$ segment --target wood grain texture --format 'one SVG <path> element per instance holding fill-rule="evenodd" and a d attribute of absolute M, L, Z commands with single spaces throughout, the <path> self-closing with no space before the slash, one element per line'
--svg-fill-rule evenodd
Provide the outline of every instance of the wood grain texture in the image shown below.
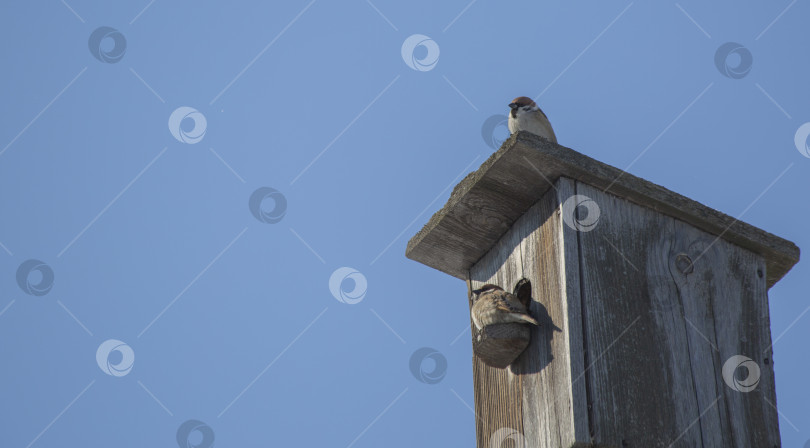
<path fill-rule="evenodd" d="M 475 401 L 477 445 L 480 448 L 489 448 L 491 439 L 498 430 L 505 427 L 523 434 L 521 390 L 520 380 L 510 370 L 488 366 L 477 356 L 473 354 L 473 375 L 475 391 Z M 470 289 L 477 289 L 489 282 L 502 287 L 509 292 L 522 277 L 519 249 L 513 242 L 516 237 L 513 233 L 501 239 L 486 255 L 492 261 L 482 268 L 478 278 L 487 278 L 484 282 L 477 281 L 476 277 L 470 276 Z M 476 332 L 472 330 L 472 337 L 476 338 Z M 475 328 L 471 320 L 471 328 Z"/>
<path fill-rule="evenodd" d="M 583 371 L 581 321 L 578 302 L 571 306 L 566 299 L 569 293 L 578 296 L 578 282 L 576 234 L 563 225 L 559 209 L 561 194 L 566 198 L 573 189 L 573 182 L 567 179 L 559 179 L 555 190 L 551 191 L 516 222 L 510 231 L 469 271 L 471 288 L 477 288 L 486 283 L 493 283 L 509 290 L 522 278 L 530 279 L 532 286 L 530 312 L 540 323 L 540 327 L 528 326 L 532 334 L 529 346 L 507 369 L 497 369 L 484 365 L 475 355 L 473 362 L 477 414 L 481 417 L 478 423 L 478 447 L 488 446 L 492 434 L 500 428 L 509 427 L 522 432 L 528 447 L 556 447 L 589 446 L 585 381 L 579 381 L 571 387 L 572 379 Z M 501 413 L 486 414 L 488 405 L 507 402 L 521 413 L 505 416 Z M 495 390 L 490 385 L 507 383 L 511 387 Z M 573 282 L 567 280 L 567 276 L 573 276 Z M 566 250 L 571 258 L 566 260 Z"/>
<path fill-rule="evenodd" d="M 478 447 L 489 447 L 492 436 L 505 427 L 521 433 L 528 447 L 780 447 L 767 302 L 766 264 L 763 257 L 679 221 L 590 186 L 562 177 L 544 197 L 528 210 L 469 272 L 470 290 L 491 282 L 510 291 L 522 277 L 532 282 L 530 314 L 540 322 L 540 327 L 526 326 L 531 332 L 530 344 L 508 368 L 494 368 L 473 357 Z M 734 355 L 749 356 L 760 368 L 761 380 L 753 392 L 741 392 L 729 386 L 723 378 L 723 364 Z M 565 199 L 581 194 L 594 200 L 602 214 L 590 231 L 576 231 L 564 218 L 582 219 L 581 210 Z"/>
<path fill-rule="evenodd" d="M 524 387 L 524 427 L 529 440 L 536 442 L 537 446 L 574 446 L 578 443 L 590 443 L 585 381 L 574 381 L 584 370 L 584 361 L 579 294 L 579 277 L 576 233 L 564 224 L 561 216 L 561 205 L 573 192 L 574 182 L 560 177 L 552 191 L 532 209 L 525 219 L 526 227 L 535 229 L 521 244 L 525 267 L 524 272 L 533 285 L 533 303 L 531 311 L 541 324 L 535 331 L 524 362 L 515 364 L 515 368 L 521 373 Z"/>
<path fill-rule="evenodd" d="M 549 182 L 554 182 L 561 176 L 581 181 L 648 208 L 690 224 L 712 235 L 720 235 L 724 239 L 763 257 L 767 266 L 767 288 L 771 287 L 799 260 L 799 249 L 792 243 L 664 188 L 539 137 L 523 132 L 512 135 L 477 171 L 470 174 L 456 186 L 448 201 L 409 242 L 406 251 L 408 257 L 458 278 L 465 279 L 469 271 L 503 236 L 524 213 L 530 208 L 551 188 Z"/>
<path fill-rule="evenodd" d="M 585 340 L 588 349 L 586 379 L 593 407 L 591 425 L 596 446 L 693 447 L 780 447 L 772 365 L 764 362 L 770 342 L 764 257 L 724 241 L 679 220 L 649 210 L 579 182 L 575 191 L 594 200 L 603 212 L 597 225 L 589 232 L 578 232 Z M 744 393 L 727 386 L 721 373 L 725 361 L 735 355 L 749 356 L 761 369 L 761 379 L 755 391 Z"/>
<path fill-rule="evenodd" d="M 666 310 L 662 317 L 661 330 L 656 332 L 648 289 L 667 279 L 655 271 L 649 277 L 643 269 L 647 262 L 648 248 L 666 229 L 666 223 L 671 219 L 646 209 L 634 206 L 614 196 L 602 193 L 597 189 L 578 183 L 576 193 L 592 198 L 601 210 L 600 220 L 591 231 L 578 233 L 584 327 L 587 349 L 585 381 L 591 398 L 593 438 L 598 444 L 609 446 L 665 447 L 678 439 L 680 433 L 699 413 L 694 403 L 694 395 L 690 372 L 684 363 L 689 353 L 684 348 L 685 333 L 683 320 L 675 316 L 680 313 L 671 290 L 658 289 L 658 304 Z M 701 441 L 687 434 L 675 446 L 701 447 Z M 573 216 L 576 210 L 564 210 Z M 679 396 L 686 397 L 684 401 L 677 401 Z"/>
<path fill-rule="evenodd" d="M 781 446 L 776 405 L 767 291 L 800 259 L 796 245 L 660 187 L 530 134 L 520 133 L 512 136 L 482 167 L 458 184 L 447 203 L 408 244 L 406 256 L 467 281 L 468 292 L 490 282 L 509 291 L 524 277 L 532 283 L 529 311 L 541 326 L 527 326 L 530 336 L 528 347 L 505 368 L 495 368 L 473 355 L 477 446 L 485 448 L 503 428 L 520 433 L 530 447 L 677 447 L 768 448 Z M 724 378 L 724 365 L 739 355 L 759 372 L 759 381 L 751 391 L 741 390 L 739 381 L 747 369 L 730 365 L 738 375 Z M 602 213 L 596 224 L 584 230 L 569 223 L 582 219 L 586 211 L 567 200 L 579 194 L 591 198 Z M 493 330 L 490 343 L 505 335 Z M 473 330 L 473 344 L 481 344 Z"/>

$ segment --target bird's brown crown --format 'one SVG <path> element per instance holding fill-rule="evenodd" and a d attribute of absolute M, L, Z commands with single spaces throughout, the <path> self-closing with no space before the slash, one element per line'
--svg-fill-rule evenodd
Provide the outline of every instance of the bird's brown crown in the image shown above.
<path fill-rule="evenodd" d="M 481 287 L 481 288 L 471 291 L 475 294 L 480 294 L 487 291 L 498 290 L 503 290 L 502 288 L 496 285 L 492 284 L 486 284 Z"/>
<path fill-rule="evenodd" d="M 523 96 L 515 98 L 511 103 L 516 104 L 520 107 L 529 105 L 533 105 L 537 104 L 530 98 Z"/>

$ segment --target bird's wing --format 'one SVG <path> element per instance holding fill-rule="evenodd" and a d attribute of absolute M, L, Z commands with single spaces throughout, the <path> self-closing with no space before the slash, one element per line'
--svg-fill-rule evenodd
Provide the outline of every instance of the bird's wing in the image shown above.
<path fill-rule="evenodd" d="M 494 302 L 498 310 L 513 313 L 526 313 L 525 309 L 520 302 L 516 300 L 513 295 L 509 294 L 505 292 L 499 291 L 500 294 L 494 297 Z"/>

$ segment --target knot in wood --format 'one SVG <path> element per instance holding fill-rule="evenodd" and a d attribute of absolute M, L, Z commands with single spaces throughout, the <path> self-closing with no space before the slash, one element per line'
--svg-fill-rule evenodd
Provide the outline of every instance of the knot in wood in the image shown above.
<path fill-rule="evenodd" d="M 681 274 L 687 275 L 693 272 L 694 270 L 693 262 L 689 256 L 683 253 L 676 255 L 675 263 L 676 267 Z"/>

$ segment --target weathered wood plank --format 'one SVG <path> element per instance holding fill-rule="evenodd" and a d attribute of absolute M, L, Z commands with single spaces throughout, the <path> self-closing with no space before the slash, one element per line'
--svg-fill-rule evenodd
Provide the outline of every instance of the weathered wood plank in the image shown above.
<path fill-rule="evenodd" d="M 724 424 L 727 420 L 725 409 L 720 402 L 724 390 L 716 367 L 720 361 L 715 335 L 717 330 L 712 304 L 726 294 L 727 280 L 725 274 L 714 275 L 713 271 L 719 269 L 723 254 L 720 245 L 711 245 L 711 236 L 677 220 L 672 220 L 669 231 L 666 237 L 669 248 L 660 261 L 668 266 L 671 279 L 661 278 L 660 283 L 675 284 L 675 296 L 680 304 L 673 314 L 685 331 L 683 349 L 687 351 L 686 356 L 682 356 L 682 364 L 689 368 L 694 385 L 693 389 L 699 414 L 680 419 L 678 425 L 694 438 L 700 437 L 704 446 L 735 448 Z"/>
<path fill-rule="evenodd" d="M 562 338 L 559 331 L 555 335 L 554 328 L 563 324 L 554 325 L 561 320 L 559 313 L 554 313 L 564 298 L 559 282 L 559 270 L 543 262 L 548 258 L 555 258 L 560 248 L 556 243 L 557 238 L 554 214 L 557 204 L 555 194 L 548 193 L 514 225 L 528 235 L 521 243 L 525 275 L 532 285 L 532 302 L 528 310 L 540 323 L 539 327 L 533 328 L 529 347 L 513 368 L 520 375 L 523 388 L 523 411 L 524 433 L 528 446 L 549 447 L 562 446 L 561 433 L 568 429 L 557 422 L 567 420 L 565 415 L 558 416 L 554 392 L 564 392 L 567 387 L 562 383 L 555 389 L 550 365 L 555 358 L 554 345 L 558 348 L 556 354 L 560 355 L 559 345 Z M 564 356 L 560 364 L 565 365 Z"/>
<path fill-rule="evenodd" d="M 597 225 L 590 232 L 578 232 L 588 369 L 585 375 L 593 404 L 592 422 L 595 441 L 599 444 L 621 446 L 728 447 L 765 447 L 780 446 L 771 364 L 763 361 L 769 357 L 770 333 L 767 315 L 767 287 L 762 256 L 719 239 L 682 221 L 667 217 L 579 182 L 576 191 L 593 199 L 603 212 Z M 761 367 L 762 377 L 755 392 L 741 393 L 724 384 L 722 369 L 728 357 L 741 354 L 750 357 Z"/>
<path fill-rule="evenodd" d="M 781 446 L 774 379 L 770 351 L 771 342 L 765 276 L 765 263 L 760 257 L 744 249 L 723 242 L 712 246 L 702 258 L 695 262 L 695 273 L 704 274 L 693 279 L 695 289 L 706 288 L 704 294 L 709 300 L 715 326 L 715 339 L 718 352 L 713 364 L 716 387 L 724 392 L 718 404 L 722 417 L 727 422 L 723 429 L 730 446 L 746 448 Z M 723 364 L 737 354 L 753 360 L 759 370 L 759 382 L 751 392 L 742 392 L 732 388 L 735 384 L 733 378 L 728 385 L 722 375 Z M 704 236 L 703 244 L 709 244 Z M 745 373 L 744 369 L 735 373 Z"/>
<path fill-rule="evenodd" d="M 533 231 L 521 243 L 525 275 L 533 285 L 533 302 L 530 311 L 541 324 L 540 328 L 534 328 L 531 342 L 522 360 L 513 366 L 521 374 L 523 389 L 524 429 L 529 446 L 552 447 L 570 447 L 580 443 L 589 443 L 586 386 L 584 381 L 573 381 L 584 371 L 584 362 L 579 293 L 579 277 L 576 233 L 562 222 L 560 210 L 561 204 L 573 192 L 574 182 L 561 177 L 556 183 L 555 190 L 548 193 L 517 224 Z"/>
<path fill-rule="evenodd" d="M 577 152 L 528 133 L 519 132 L 508 139 L 477 171 L 472 173 L 456 186 L 449 200 L 409 242 L 406 251 L 408 257 L 453 276 L 465 279 L 470 269 L 508 230 L 512 225 L 550 189 L 549 183 L 563 176 L 589 184 L 661 213 L 679 219 L 713 235 L 720 235 L 725 239 L 764 257 L 767 267 L 767 286 L 771 287 L 799 260 L 799 250 L 794 244 L 664 188 L 592 159 Z"/>
<path fill-rule="evenodd" d="M 585 380 L 591 397 L 593 437 L 598 446 L 616 446 L 665 447 L 676 441 L 676 447 L 701 447 L 700 439 L 689 432 L 677 440 L 692 418 L 698 417 L 689 370 L 683 366 L 688 360 L 688 352 L 680 350 L 684 345 L 683 319 L 673 315 L 664 316 L 667 321 L 661 323 L 651 311 L 650 282 L 669 280 L 668 263 L 661 267 L 666 271 L 650 276 L 642 270 L 647 262 L 648 248 L 657 241 L 671 219 L 577 182 L 575 194 L 587 196 L 595 201 L 601 212 L 598 223 L 589 231 L 578 231 L 582 303 L 587 351 Z M 681 314 L 675 299 L 667 295 L 659 298 L 659 304 L 673 309 L 667 312 Z M 575 210 L 565 211 L 570 217 L 579 218 Z M 681 420 L 688 420 L 682 427 Z"/>
<path fill-rule="evenodd" d="M 573 182 L 567 179 L 559 179 L 557 188 L 560 192 L 551 191 L 514 224 L 511 230 L 470 271 L 470 286 L 475 289 L 486 283 L 495 283 L 509 291 L 524 276 L 531 281 L 533 290 L 530 311 L 541 323 L 541 327 L 530 327 L 532 333 L 530 345 L 508 369 L 482 370 L 478 359 L 474 360 L 475 378 L 476 406 L 494 402 L 508 401 L 521 410 L 521 425 L 508 426 L 502 416 L 489 414 L 478 423 L 478 443 L 487 446 L 494 431 L 502 427 L 509 427 L 523 433 L 527 446 L 538 447 L 560 447 L 583 446 L 589 442 L 585 381 L 578 381 L 571 386 L 573 375 L 579 376 L 583 370 L 581 319 L 578 300 L 572 304 L 567 301 L 568 294 L 578 295 L 579 288 L 577 262 L 576 234 L 570 229 L 564 228 L 559 210 L 560 202 L 558 195 L 568 196 L 573 189 Z M 495 389 L 488 386 L 493 380 L 505 376 L 519 383 L 519 388 Z M 489 399 L 479 403 L 479 394 L 488 395 Z M 567 279 L 573 274 L 573 282 Z"/>
<path fill-rule="evenodd" d="M 519 434 L 523 434 L 522 414 L 521 383 L 510 370 L 497 368 L 486 365 L 479 357 L 473 354 L 473 371 L 476 421 L 477 444 L 478 448 L 489 448 L 491 439 L 496 432 L 503 428 L 514 430 Z M 477 289 L 487 283 L 498 285 L 509 291 L 522 276 L 519 248 L 513 244 L 514 235 L 508 235 L 500 240 L 485 257 L 488 262 L 481 263 L 469 276 L 471 289 Z M 471 319 L 471 330 L 473 342 L 477 338 L 478 334 Z M 470 299 L 470 309 L 473 304 Z"/>
<path fill-rule="evenodd" d="M 651 310 L 653 329 L 665 370 L 670 373 L 665 379 L 673 403 L 668 410 L 674 416 L 674 424 L 668 435 L 675 446 L 697 446 L 726 447 L 718 418 L 717 398 L 720 392 L 716 389 L 714 381 L 695 381 L 700 378 L 714 379 L 713 359 L 715 343 L 707 335 L 713 335 L 713 323 L 706 312 L 705 299 L 700 293 L 690 292 L 680 280 L 693 274 L 694 268 L 691 260 L 684 252 L 691 242 L 690 236 L 675 224 L 683 224 L 671 218 L 663 218 L 660 223 L 657 239 L 651 235 L 645 270 Z"/>

